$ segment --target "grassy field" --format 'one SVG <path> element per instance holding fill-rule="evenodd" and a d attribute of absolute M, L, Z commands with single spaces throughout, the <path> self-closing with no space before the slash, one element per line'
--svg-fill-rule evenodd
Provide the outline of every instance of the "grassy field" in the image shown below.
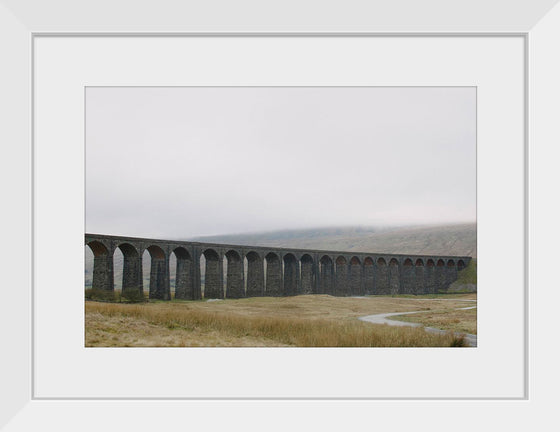
<path fill-rule="evenodd" d="M 371 346 L 376 347 L 459 346 L 463 344 L 461 338 L 450 333 L 446 335 L 435 335 L 427 333 L 421 328 L 407 328 L 379 325 L 358 321 L 358 317 L 372 314 L 415 310 L 444 315 L 468 304 L 459 300 L 477 298 L 474 294 L 448 296 L 388 297 L 344 298 L 321 295 L 278 298 L 265 297 L 235 300 L 150 302 L 139 304 L 105 303 L 87 301 L 85 305 L 85 346 L 241 346 L 346 347 Z"/>
<path fill-rule="evenodd" d="M 467 310 L 435 310 L 424 313 L 424 312 L 417 314 L 393 316 L 390 318 L 401 321 L 419 323 L 428 327 L 434 327 L 440 329 L 472 334 L 477 334 L 477 309 L 471 309 Z"/>

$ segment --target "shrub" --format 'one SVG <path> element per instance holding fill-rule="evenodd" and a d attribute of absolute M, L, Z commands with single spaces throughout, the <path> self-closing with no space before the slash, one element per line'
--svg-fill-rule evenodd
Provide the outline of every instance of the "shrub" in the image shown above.
<path fill-rule="evenodd" d="M 456 336 L 454 335 L 450 345 L 450 347 L 468 347 L 469 345 L 465 339 L 465 335 L 460 335 Z"/>
<path fill-rule="evenodd" d="M 116 293 L 112 290 L 104 290 L 91 288 L 85 290 L 85 298 L 90 300 L 105 301 L 114 302 L 116 299 Z"/>
<path fill-rule="evenodd" d="M 137 303 L 144 302 L 145 300 L 144 295 L 142 291 L 135 290 L 131 290 L 129 291 L 123 291 L 121 294 L 121 301 L 131 303 Z"/>

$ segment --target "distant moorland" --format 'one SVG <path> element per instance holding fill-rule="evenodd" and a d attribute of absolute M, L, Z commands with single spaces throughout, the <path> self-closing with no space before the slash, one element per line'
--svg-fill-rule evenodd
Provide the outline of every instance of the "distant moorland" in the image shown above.
<path fill-rule="evenodd" d="M 364 252 L 400 253 L 446 255 L 459 255 L 476 257 L 476 223 L 465 224 L 378 228 L 358 227 L 332 228 L 297 230 L 290 230 L 261 233 L 199 237 L 191 240 L 206 242 L 285 247 Z"/>

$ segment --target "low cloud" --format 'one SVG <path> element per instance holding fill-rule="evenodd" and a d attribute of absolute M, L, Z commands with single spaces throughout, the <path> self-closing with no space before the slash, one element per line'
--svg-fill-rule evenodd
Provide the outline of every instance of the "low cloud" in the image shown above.
<path fill-rule="evenodd" d="M 282 88 L 187 88 L 88 88 L 86 95 L 86 231 L 110 234 L 180 238 L 220 234 L 328 226 L 414 224 L 475 221 L 476 215 L 476 94 L 474 88 Z"/>

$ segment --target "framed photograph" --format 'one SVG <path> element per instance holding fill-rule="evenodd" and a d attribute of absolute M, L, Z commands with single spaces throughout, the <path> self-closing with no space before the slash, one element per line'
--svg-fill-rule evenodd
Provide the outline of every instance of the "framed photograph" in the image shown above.
<path fill-rule="evenodd" d="M 85 92 L 85 253 L 85 346 L 90 347 L 354 347 L 476 347 L 476 87 L 252 86 L 182 87 L 86 87 Z M 118 314 L 131 319 L 125 332 Z M 146 318 L 156 327 L 145 329 Z M 410 328 L 424 323 L 427 330 Z"/>
<path fill-rule="evenodd" d="M 559 38 L 560 10 L 544 1 L 516 10 L 510 23 L 504 16 L 499 27 L 468 15 L 444 32 L 432 20 L 435 6 L 420 15 L 426 27 L 402 27 L 401 13 L 386 7 L 382 15 L 393 28 L 362 24 L 358 11 L 342 17 L 349 23 L 344 33 L 326 25 L 279 29 L 272 22 L 264 28 L 201 25 L 197 28 L 177 23 L 172 10 L 140 8 L 137 18 L 118 21 L 126 6 L 117 5 L 107 28 L 100 28 L 93 12 L 90 25 L 81 18 L 74 26 L 56 21 L 59 13 L 67 24 L 81 15 L 71 10 L 46 11 L 37 2 L 1 2 L 0 31 L 10 67 L 2 72 L 3 109 L 13 119 L 2 133 L 3 142 L 15 142 L 13 152 L 16 163 L 3 170 L 11 206 L 23 209 L 7 219 L 7 242 L 13 245 L 4 262 L 13 262 L 8 276 L 2 334 L 14 355 L 2 359 L 3 423 L 9 431 L 41 427 L 75 429 L 87 417 L 89 427 L 150 429 L 183 425 L 187 417 L 196 425 L 223 427 L 235 423 L 256 430 L 266 419 L 275 418 L 275 427 L 286 429 L 299 415 L 306 423 L 316 419 L 324 427 L 342 426 L 348 416 L 365 422 L 373 416 L 387 428 L 396 417 L 402 427 L 429 426 L 441 431 L 460 416 L 462 424 L 475 426 L 477 417 L 465 416 L 465 410 L 498 417 L 509 426 L 530 423 L 532 415 L 548 415 L 551 397 L 543 380 L 550 366 L 547 352 L 537 347 L 552 332 L 539 321 L 557 295 L 552 291 L 548 302 L 534 294 L 550 270 L 532 273 L 544 256 L 535 252 L 539 240 L 548 236 L 543 225 L 530 229 L 531 199 L 545 199 L 546 191 L 528 175 L 539 170 L 530 156 L 558 136 L 549 101 L 559 90 L 556 80 L 558 66 L 548 52 Z M 91 348 L 84 347 L 84 259 L 86 152 L 86 101 L 92 89 L 189 88 L 302 88 L 306 89 L 409 88 L 463 88 L 476 90 L 476 201 L 478 284 L 478 341 L 475 349 L 429 348 Z M 134 170 L 109 164 L 104 176 L 107 188 L 135 185 Z M 152 16 L 159 22 L 157 34 L 140 20 Z M 119 159 L 121 148 L 107 148 L 102 157 Z M 438 11 L 439 23 L 449 22 L 452 11 Z M 116 99 L 105 99 L 101 114 L 107 115 Z M 265 11 L 256 10 L 250 16 L 257 22 Z M 198 102 L 211 96 L 185 94 Z M 278 416 L 279 410 L 289 410 L 295 417 Z M 199 16 L 215 16 L 199 6 Z M 544 359 L 546 367 L 534 365 Z M 248 421 L 248 413 L 259 413 Z"/>

